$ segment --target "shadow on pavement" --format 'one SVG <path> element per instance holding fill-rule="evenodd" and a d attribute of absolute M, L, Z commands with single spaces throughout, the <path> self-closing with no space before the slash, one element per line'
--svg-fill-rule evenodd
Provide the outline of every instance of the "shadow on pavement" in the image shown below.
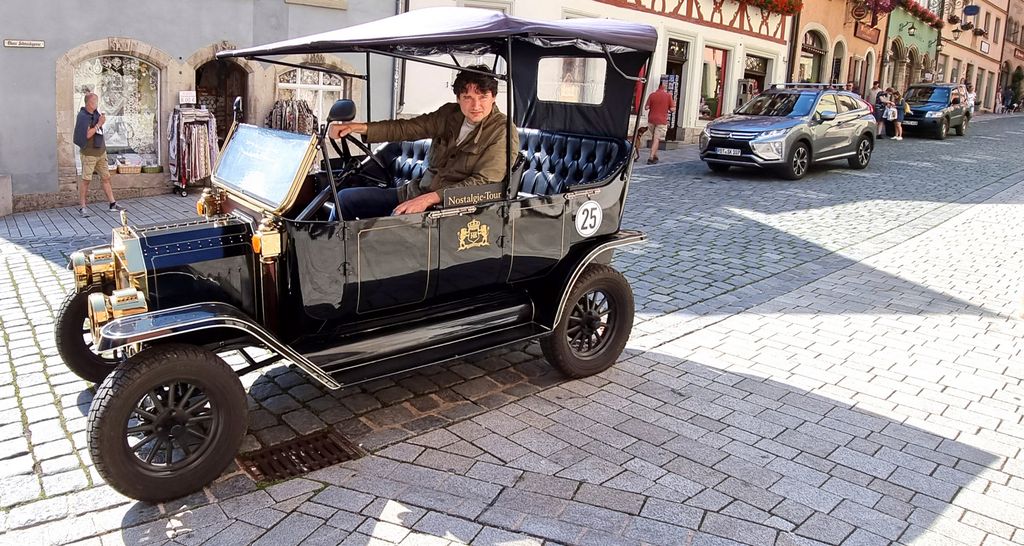
<path fill-rule="evenodd" d="M 595 378 L 566 382 L 493 411 L 396 444 L 370 456 L 259 490 L 236 475 L 209 489 L 221 502 L 211 506 L 201 494 L 165 505 L 169 518 L 140 503 L 127 510 L 122 539 L 129 544 L 156 543 L 172 538 L 181 543 L 247 543 L 266 533 L 263 541 L 304 540 L 372 545 L 373 537 L 398 542 L 410 532 L 475 544 L 496 544 L 518 538 L 573 544 L 712 544 L 718 536 L 749 544 L 798 544 L 806 538 L 831 543 L 910 543 L 919 539 L 955 539 L 979 544 L 985 532 L 957 520 L 965 509 L 1006 525 L 1024 526 L 1024 508 L 985 491 L 985 474 L 1000 468 L 1005 457 L 789 385 L 662 354 L 632 356 Z"/>

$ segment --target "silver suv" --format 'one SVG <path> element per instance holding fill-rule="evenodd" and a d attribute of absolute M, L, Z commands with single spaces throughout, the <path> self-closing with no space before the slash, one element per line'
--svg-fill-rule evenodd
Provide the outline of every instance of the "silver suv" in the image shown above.
<path fill-rule="evenodd" d="M 711 121 L 704 129 L 699 139 L 700 155 L 713 172 L 725 172 L 732 166 L 771 168 L 787 179 L 799 179 L 805 176 L 811 164 L 830 160 L 847 159 L 851 168 L 863 169 L 869 164 L 877 134 L 877 125 L 873 115 L 873 107 L 853 93 L 828 89 L 826 85 L 800 84 L 779 84 L 747 102 L 733 114 Z"/>

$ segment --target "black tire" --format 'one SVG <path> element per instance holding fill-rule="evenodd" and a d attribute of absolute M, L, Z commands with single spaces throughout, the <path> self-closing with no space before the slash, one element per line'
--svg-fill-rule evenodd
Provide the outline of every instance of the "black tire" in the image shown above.
<path fill-rule="evenodd" d="M 791 180 L 798 180 L 803 178 L 807 173 L 811 164 L 810 150 L 806 143 L 802 142 L 797 142 L 792 147 L 787 156 L 787 163 L 780 168 L 780 174 L 785 178 Z"/>
<path fill-rule="evenodd" d="M 561 310 L 561 316 L 552 333 L 541 340 L 541 347 L 546 359 L 566 376 L 577 378 L 597 374 L 611 367 L 622 353 L 630 333 L 634 316 L 634 301 L 631 287 L 623 275 L 611 267 L 603 264 L 591 264 L 584 270 L 571 289 L 565 304 Z"/>
<path fill-rule="evenodd" d="M 188 192 L 186 189 L 182 189 L 179 191 L 179 195 L 182 197 L 186 197 L 188 196 Z"/>
<path fill-rule="evenodd" d="M 949 130 L 949 120 L 944 117 L 941 123 L 935 134 L 935 138 L 939 140 L 944 140 L 947 138 Z"/>
<path fill-rule="evenodd" d="M 198 490 L 218 477 L 236 455 L 247 428 L 247 404 L 244 390 L 235 372 L 217 355 L 195 346 L 169 343 L 146 350 L 118 366 L 98 388 L 89 413 L 87 429 L 90 454 L 98 472 L 114 489 L 128 497 L 149 502 L 159 502 L 178 498 Z M 138 440 L 130 446 L 129 439 Z M 167 455 L 168 444 L 172 451 Z"/>
<path fill-rule="evenodd" d="M 707 162 L 706 164 L 711 171 L 717 173 L 724 173 L 730 170 L 730 165 L 726 164 L 719 163 Z"/>
<path fill-rule="evenodd" d="M 862 136 L 858 142 L 854 156 L 848 158 L 848 164 L 850 168 L 859 170 L 867 167 L 870 161 L 873 150 L 873 141 L 870 137 Z"/>
<path fill-rule="evenodd" d="M 969 119 L 965 116 L 964 117 L 961 124 L 955 128 L 956 135 L 961 136 L 965 136 L 967 132 L 969 123 Z"/>
<path fill-rule="evenodd" d="M 81 378 L 94 383 L 101 383 L 107 375 L 111 373 L 122 360 L 119 352 L 102 355 L 93 351 L 91 331 L 86 327 L 87 313 L 87 300 L 89 295 L 100 291 L 98 285 L 79 292 L 75 291 L 69 292 L 58 311 L 55 322 L 55 339 L 58 352 L 64 362 L 71 371 Z"/>

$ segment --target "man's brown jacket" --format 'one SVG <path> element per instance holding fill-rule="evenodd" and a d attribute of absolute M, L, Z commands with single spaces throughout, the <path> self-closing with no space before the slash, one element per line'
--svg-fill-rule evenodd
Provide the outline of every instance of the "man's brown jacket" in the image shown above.
<path fill-rule="evenodd" d="M 461 127 L 465 118 L 457 102 L 444 105 L 434 112 L 408 119 L 374 122 L 368 124 L 366 138 L 370 142 L 387 142 L 432 138 L 428 159 L 429 167 L 420 180 L 415 180 L 399 189 L 399 200 L 404 201 L 432 191 L 439 191 L 451 187 L 500 183 L 506 176 L 506 160 L 515 161 L 519 148 L 518 130 L 511 126 L 511 150 L 506 149 L 506 116 L 495 106 L 490 114 L 480 122 L 461 144 L 456 144 Z"/>

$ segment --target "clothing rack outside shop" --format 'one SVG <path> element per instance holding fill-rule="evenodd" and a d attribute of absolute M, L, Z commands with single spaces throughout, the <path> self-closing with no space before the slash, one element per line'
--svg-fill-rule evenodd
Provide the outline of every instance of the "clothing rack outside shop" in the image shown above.
<path fill-rule="evenodd" d="M 188 186 L 208 184 L 218 157 L 217 132 L 217 124 L 215 115 L 204 107 L 197 107 L 182 105 L 175 108 L 171 115 L 168 132 L 169 170 L 174 185 L 173 192 L 186 197 Z"/>

